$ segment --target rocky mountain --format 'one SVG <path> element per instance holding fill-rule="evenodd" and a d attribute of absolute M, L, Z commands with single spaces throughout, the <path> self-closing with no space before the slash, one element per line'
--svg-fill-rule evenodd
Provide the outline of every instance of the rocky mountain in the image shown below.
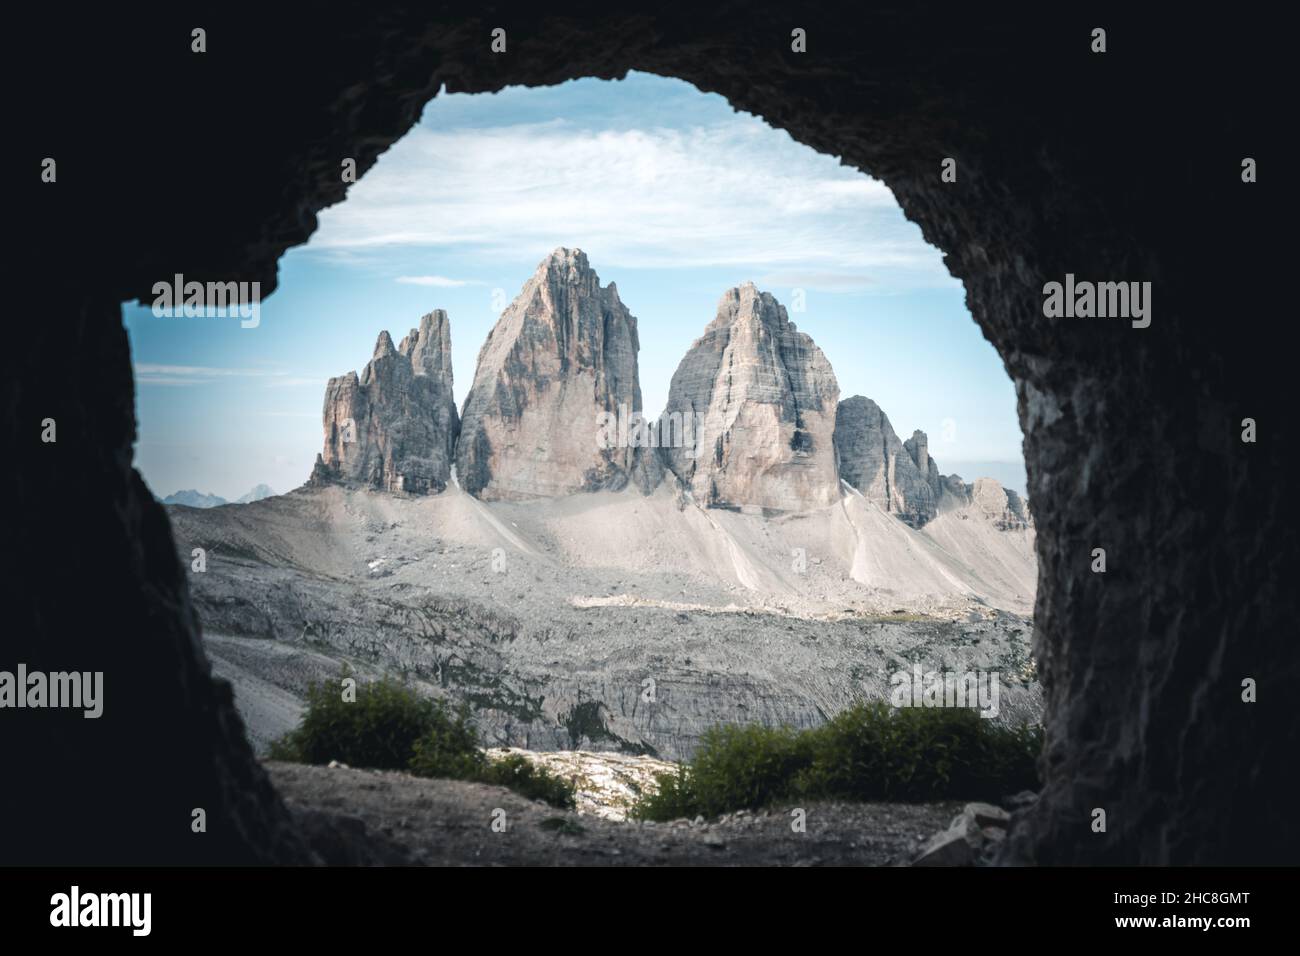
<path fill-rule="evenodd" d="M 446 311 L 433 310 L 395 348 L 387 330 L 380 334 L 372 358 L 359 377 L 355 372 L 328 380 L 323 411 L 325 446 L 313 474 L 313 483 L 339 481 L 388 491 L 415 494 L 439 493 L 449 483 L 460 422 L 454 402 L 449 321 Z"/>
<path fill-rule="evenodd" d="M 245 504 L 275 496 L 277 492 L 269 486 L 263 483 L 260 483 L 237 499 L 236 503 Z"/>
<path fill-rule="evenodd" d="M 559 249 L 545 260 L 501 316 L 482 349 L 461 420 L 453 404 L 447 314 L 433 311 L 397 347 L 384 332 L 365 370 L 330 380 L 324 406 L 325 445 L 310 486 L 236 508 L 172 511 L 173 531 L 182 557 L 203 546 L 210 564 L 189 583 L 217 673 L 234 683 L 237 704 L 259 749 L 288 730 L 301 714 L 306 686 L 349 669 L 365 677 L 400 672 L 424 693 L 469 704 L 484 742 L 534 750 L 601 750 L 674 759 L 689 757 L 709 727 L 737 723 L 810 727 L 861 698 L 886 698 L 898 667 L 1000 673 L 1004 719 L 1036 715 L 1040 699 L 1028 653 L 1037 574 L 1032 523 L 1023 499 L 992 481 L 941 475 L 922 431 L 901 442 L 881 408 L 859 395 L 839 403 L 837 381 L 825 356 L 772 296 L 748 284 L 730 290 L 675 372 L 656 442 L 642 442 L 637 321 L 577 250 Z"/>
<path fill-rule="evenodd" d="M 838 404 L 834 437 L 840 477 L 885 511 L 895 514 L 910 525 L 919 528 L 934 516 L 937 510 L 938 488 L 938 468 L 930 458 L 925 433 L 917 431 L 908 442 L 900 442 L 887 416 L 873 400 L 860 396 L 854 396 Z"/>
<path fill-rule="evenodd" d="M 692 422 L 695 442 L 662 449 L 666 463 L 697 500 L 710 506 L 733 507 L 753 506 L 780 511 L 797 511 L 829 505 L 840 498 L 833 439 L 839 386 L 829 363 L 809 335 L 799 332 L 775 298 L 748 283 L 724 293 L 715 317 L 682 360 L 672 379 L 666 413 Z"/>
<path fill-rule="evenodd" d="M 965 483 L 959 475 L 942 475 L 934 458 L 929 455 L 927 434 L 917 429 L 910 439 L 900 442 L 884 412 L 873 401 L 860 395 L 839 402 L 836 421 L 835 442 L 840 477 L 874 504 L 915 528 L 921 528 L 943 511 L 973 511 L 1002 531 L 1025 530 L 1034 525 L 1025 499 L 992 478 L 979 478 L 972 484 Z"/>
<path fill-rule="evenodd" d="M 201 492 L 193 489 L 179 490 L 161 500 L 164 504 L 177 505 L 196 508 L 211 508 L 229 503 L 225 499 L 215 495 Z"/>
<path fill-rule="evenodd" d="M 949 476 L 957 480 L 945 489 L 945 499 L 951 499 L 963 504 L 968 504 L 1000 530 L 1007 531 L 1022 530 L 1033 526 L 1033 520 L 1025 501 L 1017 492 L 1005 488 L 993 478 L 978 478 L 971 484 L 962 484 L 959 476 Z"/>
<path fill-rule="evenodd" d="M 642 413 L 637 361 L 639 347 L 636 319 L 619 298 L 615 283 L 603 287 L 582 250 L 560 248 L 547 257 L 501 316 L 480 351 L 474 382 L 466 400 L 456 462 L 461 487 L 484 500 L 518 500 L 602 489 L 620 489 L 633 480 L 647 490 L 657 484 L 661 474 L 654 451 L 618 442 L 601 443 L 598 425 L 604 415 L 630 417 Z"/>

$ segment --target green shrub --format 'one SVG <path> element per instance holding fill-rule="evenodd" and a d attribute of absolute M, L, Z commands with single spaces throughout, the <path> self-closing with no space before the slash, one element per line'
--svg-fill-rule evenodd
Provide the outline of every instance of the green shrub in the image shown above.
<path fill-rule="evenodd" d="M 1042 743 L 1041 728 L 1010 729 L 995 725 L 968 708 L 909 708 L 894 710 L 882 702 L 855 705 L 818 728 L 798 732 L 788 728 L 724 727 L 707 731 L 689 768 L 657 776 L 659 792 L 643 797 L 633 811 L 637 818 L 661 821 L 756 808 L 787 799 L 920 801 L 950 798 L 996 800 L 1007 793 L 1037 787 L 1036 759 Z"/>
<path fill-rule="evenodd" d="M 810 736 L 788 728 L 773 728 L 751 725 L 714 728 L 706 732 L 691 768 L 692 787 L 699 813 L 709 817 L 740 808 L 766 805 L 788 793 L 791 780 L 811 762 Z"/>
<path fill-rule="evenodd" d="M 479 748 L 476 734 L 469 724 L 468 710 L 462 708 L 453 716 L 443 710 L 427 732 L 414 742 L 407 768 L 417 776 L 470 780 L 478 778 L 487 763 L 485 756 Z"/>
<path fill-rule="evenodd" d="M 513 754 L 499 760 L 489 760 L 479 772 L 477 779 L 481 782 L 505 786 L 528 799 L 541 800 L 558 808 L 572 809 L 576 804 L 576 791 L 573 784 L 531 763 L 521 755 Z"/>
<path fill-rule="evenodd" d="M 489 761 L 480 748 L 466 708 L 453 711 L 444 702 L 425 698 L 412 689 L 388 679 L 357 685 L 355 701 L 344 701 L 338 681 L 309 686 L 305 714 L 299 726 L 269 747 L 270 759 L 323 765 L 335 759 L 352 767 L 408 771 L 419 776 L 474 781 L 505 786 L 530 799 L 541 799 L 556 807 L 571 808 L 575 805 L 575 788 L 566 781 L 530 764 L 525 758 L 515 754 L 501 761 Z"/>
<path fill-rule="evenodd" d="M 415 741 L 448 720 L 443 706 L 394 681 L 384 679 L 356 686 L 355 701 L 344 701 L 339 682 L 312 683 L 307 692 L 306 710 L 299 726 L 273 745 L 270 752 L 271 758 L 311 764 L 325 764 L 334 759 L 350 766 L 380 769 L 405 769 L 410 762 Z"/>
<path fill-rule="evenodd" d="M 882 702 L 852 707 L 808 734 L 813 759 L 795 778 L 793 792 L 827 799 L 917 801 L 951 798 L 996 800 L 1007 793 L 1037 787 L 1035 761 L 1041 746 L 1041 731 L 1028 728 L 1010 729 L 991 723 L 969 708 L 908 708 L 893 710 Z"/>
<path fill-rule="evenodd" d="M 656 790 L 643 795 L 630 810 L 629 815 L 634 819 L 664 822 L 684 818 L 692 819 L 701 814 L 700 805 L 695 794 L 691 772 L 685 765 L 680 765 L 675 773 L 655 773 Z"/>

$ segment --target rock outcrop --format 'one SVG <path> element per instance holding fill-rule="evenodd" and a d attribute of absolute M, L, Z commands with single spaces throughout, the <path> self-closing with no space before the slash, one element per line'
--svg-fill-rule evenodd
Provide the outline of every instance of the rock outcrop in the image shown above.
<path fill-rule="evenodd" d="M 965 483 L 959 475 L 942 475 L 935 460 L 929 454 L 927 433 L 916 429 L 910 439 L 900 442 L 887 417 L 875 402 L 862 396 L 854 396 L 839 403 L 834 437 L 840 477 L 884 510 L 893 513 L 913 527 L 920 528 L 942 511 L 969 507 L 1003 531 L 1018 530 L 1033 527 L 1033 519 L 1022 496 L 991 478 L 979 478 L 972 484 Z"/>
<path fill-rule="evenodd" d="M 775 298 L 748 283 L 723 294 L 716 316 L 680 363 L 671 382 L 666 415 L 691 424 L 684 430 L 693 440 L 662 449 L 665 462 L 702 505 L 723 507 L 755 506 L 780 511 L 806 510 L 832 504 L 840 496 L 833 437 L 839 388 L 830 364 L 808 334 L 799 332 Z"/>
<path fill-rule="evenodd" d="M 963 484 L 958 475 L 944 478 L 944 496 L 941 503 L 943 507 L 970 505 L 975 512 L 986 518 L 1000 530 L 1008 531 L 1025 529 L 1033 526 L 1033 519 L 1025 501 L 1017 492 L 1003 487 L 997 480 L 990 478 L 978 478 L 971 484 Z"/>
<path fill-rule="evenodd" d="M 444 310 L 433 310 L 395 348 L 387 331 L 381 332 L 372 358 L 359 377 L 355 372 L 328 380 L 323 411 L 325 449 L 317 460 L 312 482 L 340 481 L 395 492 L 425 494 L 442 492 L 449 480 L 460 425 L 453 397 L 449 318 Z"/>
<path fill-rule="evenodd" d="M 479 354 L 474 382 L 466 400 L 456 460 L 459 482 L 466 491 L 486 500 L 522 500 L 598 490 L 619 490 L 632 481 L 648 492 L 661 480 L 662 470 L 654 451 L 621 439 L 630 429 L 614 428 L 608 436 L 600 426 L 605 415 L 624 422 L 642 414 L 637 362 L 639 347 L 636 319 L 619 298 L 614 282 L 603 288 L 582 250 L 559 248 L 544 260 L 497 322 Z"/>
<path fill-rule="evenodd" d="M 918 431 L 906 442 L 900 441 L 883 410 L 872 400 L 861 396 L 854 396 L 839 403 L 836 416 L 834 442 L 838 457 L 840 477 L 884 510 L 893 513 L 913 527 L 920 527 L 934 516 L 937 511 L 939 480 L 937 464 L 929 457 L 925 433 Z"/>

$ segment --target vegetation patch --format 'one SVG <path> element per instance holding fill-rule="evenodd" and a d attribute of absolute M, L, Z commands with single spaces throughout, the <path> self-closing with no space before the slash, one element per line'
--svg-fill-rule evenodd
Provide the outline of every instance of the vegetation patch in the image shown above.
<path fill-rule="evenodd" d="M 574 785 L 516 755 L 490 762 L 481 749 L 465 706 L 453 711 L 443 702 L 426 698 L 401 683 L 384 679 L 356 686 L 346 693 L 343 681 L 314 683 L 308 688 L 306 709 L 300 725 L 270 747 L 270 759 L 320 765 L 336 760 L 352 767 L 408 771 L 419 776 L 464 780 L 504 786 L 527 798 L 568 809 L 576 805 Z"/>
<path fill-rule="evenodd" d="M 976 711 L 964 708 L 891 708 L 883 702 L 856 705 L 817 728 L 802 731 L 756 726 L 724 726 L 707 731 L 693 761 L 673 773 L 657 775 L 658 792 L 644 796 L 633 809 L 635 819 L 662 821 L 699 816 L 711 817 L 741 809 L 755 809 L 784 800 L 900 801 L 915 802 L 949 799 L 996 800 L 1009 793 L 1039 787 L 1036 762 L 1043 743 L 1041 727 L 1006 728 L 980 718 Z"/>

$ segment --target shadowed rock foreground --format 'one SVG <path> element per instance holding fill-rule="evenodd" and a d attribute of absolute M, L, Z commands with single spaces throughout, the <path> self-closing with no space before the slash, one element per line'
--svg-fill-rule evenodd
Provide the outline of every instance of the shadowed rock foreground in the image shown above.
<path fill-rule="evenodd" d="M 276 788 L 305 829 L 313 848 L 327 863 L 410 865 L 857 865 L 885 865 L 909 863 L 935 831 L 943 829 L 961 808 L 961 803 L 901 804 L 808 803 L 805 833 L 792 830 L 791 808 L 727 815 L 717 821 L 649 824 L 614 822 L 529 801 L 500 787 L 446 780 L 431 780 L 398 773 L 270 762 L 265 765 Z M 493 831 L 493 819 L 504 821 L 504 831 Z"/>

